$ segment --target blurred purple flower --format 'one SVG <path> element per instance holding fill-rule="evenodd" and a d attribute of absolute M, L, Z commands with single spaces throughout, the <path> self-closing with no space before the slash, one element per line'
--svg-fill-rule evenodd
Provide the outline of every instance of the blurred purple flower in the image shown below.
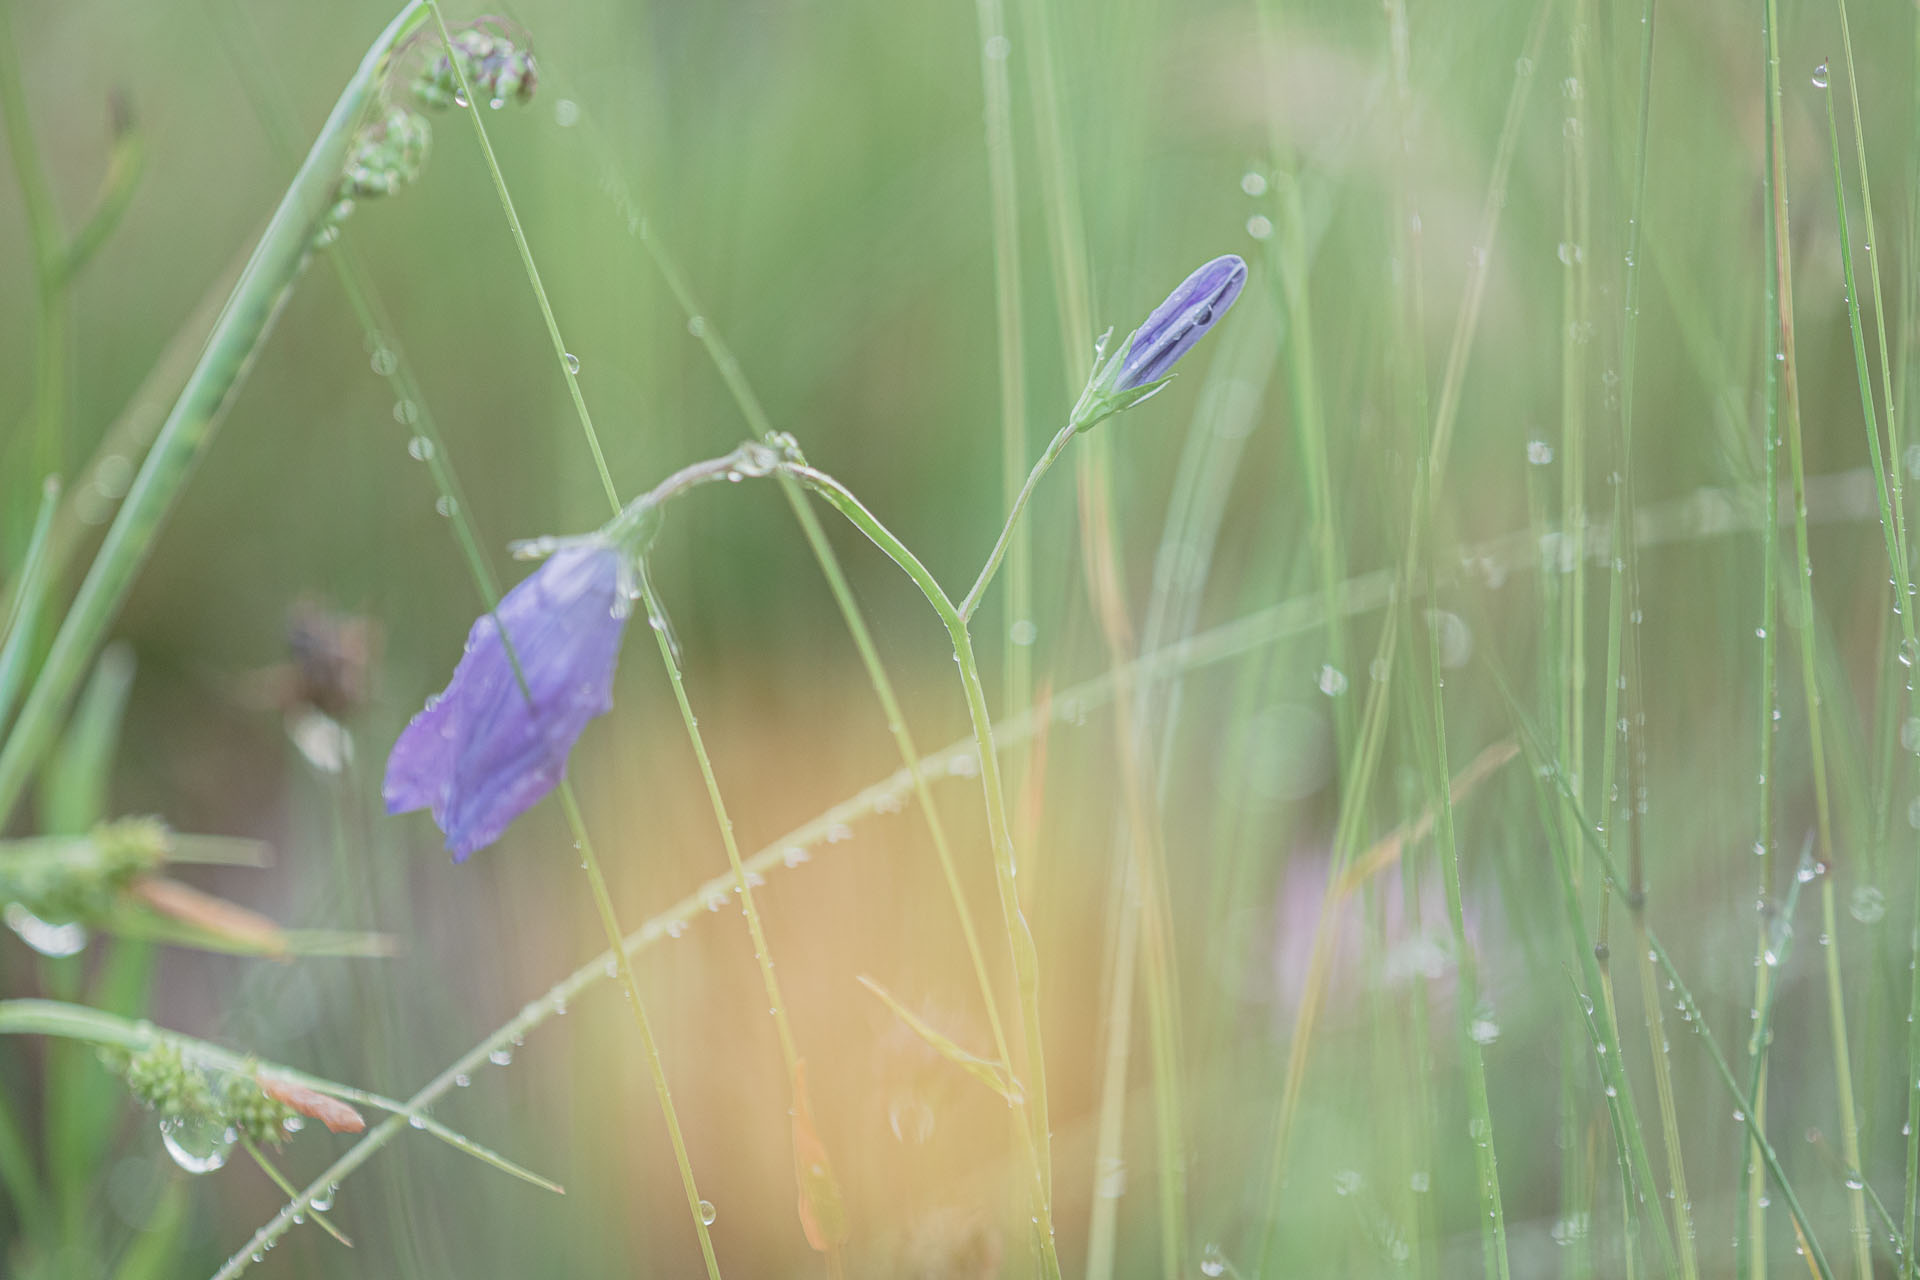
<path fill-rule="evenodd" d="M 1160 304 L 1134 333 L 1113 390 L 1121 393 L 1166 378 L 1173 365 L 1189 351 L 1233 304 L 1246 282 L 1247 266 L 1239 256 L 1230 254 L 1219 257 L 1198 268 Z"/>
<path fill-rule="evenodd" d="M 472 625 L 463 655 L 446 689 L 427 703 L 398 738 L 388 763 L 383 794 L 389 814 L 429 808 L 457 861 L 496 840 L 510 822 L 554 788 L 565 776 L 568 753 L 588 721 L 611 708 L 611 683 L 628 611 L 627 570 L 622 553 L 609 541 L 585 540 L 564 545 L 502 599 L 496 614 L 482 616 Z M 524 691 L 500 636 L 504 625 L 524 677 Z"/>

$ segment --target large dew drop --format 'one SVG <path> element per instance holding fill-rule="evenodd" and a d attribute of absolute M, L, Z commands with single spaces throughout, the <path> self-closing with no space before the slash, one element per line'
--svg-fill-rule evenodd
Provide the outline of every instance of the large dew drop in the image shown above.
<path fill-rule="evenodd" d="M 235 1131 L 219 1119 L 162 1119 L 159 1126 L 164 1146 L 174 1162 L 187 1172 L 195 1175 L 209 1173 L 224 1167 L 236 1139 Z"/>

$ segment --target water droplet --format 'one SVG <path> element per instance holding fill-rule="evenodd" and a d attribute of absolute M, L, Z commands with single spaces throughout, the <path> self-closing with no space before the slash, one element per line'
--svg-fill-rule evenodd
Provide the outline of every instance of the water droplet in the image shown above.
<path fill-rule="evenodd" d="M 570 99 L 562 98 L 555 102 L 554 113 L 555 123 L 561 128 L 571 127 L 577 123 L 580 117 L 580 109 L 577 103 Z"/>
<path fill-rule="evenodd" d="M 1263 241 L 1271 238 L 1274 229 L 1271 220 L 1263 214 L 1254 214 L 1247 219 L 1245 226 L 1248 235 L 1254 239 Z"/>
<path fill-rule="evenodd" d="M 1362 1187 L 1363 1177 L 1358 1171 L 1349 1169 L 1336 1174 L 1334 1181 L 1334 1189 L 1338 1195 L 1345 1197 L 1353 1194 Z"/>
<path fill-rule="evenodd" d="M 77 921 L 55 924 L 42 920 L 17 901 L 7 903 L 0 917 L 29 946 L 41 954 L 50 957 L 63 957 L 75 954 L 85 947 L 88 937 L 86 928 Z"/>
<path fill-rule="evenodd" d="M 1885 915 L 1884 895 L 1877 887 L 1870 885 L 1860 885 L 1855 888 L 1851 896 L 1849 911 L 1853 918 L 1863 924 L 1870 925 L 1878 923 Z"/>
<path fill-rule="evenodd" d="M 1470 1034 L 1475 1043 L 1482 1046 L 1487 1046 L 1496 1042 L 1500 1033 L 1500 1026 L 1491 1016 L 1476 1016 L 1470 1024 Z"/>
<path fill-rule="evenodd" d="M 1031 619 L 1021 619 L 1012 623 L 1009 629 L 1009 639 L 1013 644 L 1024 647 L 1033 645 L 1037 639 L 1037 626 Z"/>
<path fill-rule="evenodd" d="M 717 1217 L 717 1211 L 714 1205 L 709 1201 L 702 1199 L 699 1203 L 700 1216 L 703 1224 L 710 1226 L 714 1223 Z"/>
<path fill-rule="evenodd" d="M 223 1120 L 200 1118 L 167 1118 L 160 1121 L 159 1127 L 165 1149 L 178 1166 L 190 1174 L 205 1174 L 219 1169 L 225 1165 L 237 1135 Z"/>
<path fill-rule="evenodd" d="M 409 1126 L 415 1129 L 424 1129 L 426 1125 L 425 1117 L 419 1114 L 413 1114 L 408 1117 Z"/>
<path fill-rule="evenodd" d="M 687 330 L 690 335 L 696 338 L 704 338 L 707 333 L 707 323 L 704 317 L 700 315 L 694 315 L 687 318 Z"/>
<path fill-rule="evenodd" d="M 1226 1262 L 1220 1247 L 1217 1243 L 1208 1243 L 1203 1249 L 1199 1269 L 1206 1277 L 1218 1277 L 1224 1274 L 1226 1267 Z"/>
<path fill-rule="evenodd" d="M 407 446 L 409 455 L 416 460 L 425 461 L 433 457 L 435 452 L 433 442 L 424 436 L 417 435 L 410 438 Z"/>
<path fill-rule="evenodd" d="M 1240 181 L 1240 187 L 1247 196 L 1257 198 L 1265 195 L 1268 189 L 1268 182 L 1266 177 L 1258 171 L 1248 170 L 1242 177 Z"/>
<path fill-rule="evenodd" d="M 457 1073 L 453 1079 L 454 1085 L 459 1088 L 465 1088 L 471 1086 L 471 1077 L 465 1073 Z"/>
<path fill-rule="evenodd" d="M 570 352 L 566 352 L 564 356 L 565 363 L 569 373 L 578 375 L 580 369 L 580 362 L 577 356 Z"/>
<path fill-rule="evenodd" d="M 505 99 L 501 97 L 494 97 L 489 100 L 489 108 L 496 111 L 502 109 L 505 105 Z"/>
<path fill-rule="evenodd" d="M 1410 1189 L 1417 1194 L 1425 1194 L 1430 1190 L 1431 1184 L 1430 1174 L 1424 1170 L 1417 1170 L 1412 1173 L 1409 1178 Z"/>
<path fill-rule="evenodd" d="M 1527 446 L 1527 458 L 1530 463 L 1537 466 L 1544 466 L 1550 464 L 1554 457 L 1554 451 L 1551 445 L 1543 440 L 1531 440 Z"/>
<path fill-rule="evenodd" d="M 418 409 L 414 402 L 408 399 L 400 399 L 394 404 L 392 412 L 395 421 L 402 425 L 412 425 L 418 418 Z"/>
<path fill-rule="evenodd" d="M 456 501 L 450 495 L 443 495 L 435 500 L 435 511 L 443 517 L 452 517 L 458 509 Z"/>
<path fill-rule="evenodd" d="M 1814 87 L 1823 89 L 1827 88 L 1830 82 L 1830 74 L 1828 64 L 1822 61 L 1813 71 L 1811 79 Z"/>
<path fill-rule="evenodd" d="M 510 1065 L 513 1059 L 512 1049 L 505 1047 L 500 1047 L 489 1052 L 488 1059 L 493 1065 L 503 1067 Z"/>
<path fill-rule="evenodd" d="M 1900 732 L 1900 739 L 1903 747 L 1911 753 L 1920 754 L 1920 717 L 1909 717 L 1904 720 Z"/>
<path fill-rule="evenodd" d="M 1335 697 L 1344 693 L 1349 685 L 1346 676 L 1330 664 L 1326 664 L 1321 668 L 1317 680 L 1318 689 L 1328 697 Z"/>
<path fill-rule="evenodd" d="M 369 358 L 370 367 L 375 374 L 384 377 L 392 375 L 397 367 L 397 358 L 392 350 L 383 345 L 374 349 Z"/>

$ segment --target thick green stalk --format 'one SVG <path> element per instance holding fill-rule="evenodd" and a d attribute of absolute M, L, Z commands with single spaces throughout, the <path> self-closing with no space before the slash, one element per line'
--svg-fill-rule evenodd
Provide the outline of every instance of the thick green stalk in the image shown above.
<path fill-rule="evenodd" d="M 309 254 L 314 235 L 333 203 L 342 166 L 363 109 L 370 101 L 395 49 L 425 18 L 424 0 L 411 0 L 373 44 L 343 92 L 249 260 L 199 362 L 157 436 L 70 607 L 17 722 L 0 751 L 0 826 L 12 815 L 26 783 L 52 741 L 66 707 L 153 542 L 160 525 L 210 439 L 212 423 L 245 374 Z"/>

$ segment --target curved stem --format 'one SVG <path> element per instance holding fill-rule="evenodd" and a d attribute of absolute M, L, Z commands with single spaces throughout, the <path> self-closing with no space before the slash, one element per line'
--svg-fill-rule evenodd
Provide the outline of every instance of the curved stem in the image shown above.
<path fill-rule="evenodd" d="M 1013 541 L 1015 529 L 1027 504 L 1041 479 L 1056 461 L 1079 429 L 1070 423 L 1056 435 L 1030 473 L 1024 485 L 1012 501 L 1005 524 L 986 563 L 968 594 L 957 607 L 957 615 L 963 623 L 971 619 Z"/>
<path fill-rule="evenodd" d="M 1045 1275 L 1056 1279 L 1060 1274 L 1054 1239 L 1051 1204 L 1050 1143 L 1040 1014 L 1037 951 L 1018 896 L 1016 858 L 985 693 L 964 614 L 955 606 L 923 563 L 837 480 L 811 467 L 789 463 L 782 467 L 824 496 L 918 585 L 946 627 L 953 645 L 980 759 L 980 776 L 995 859 L 996 884 L 1008 939 L 1027 1046 L 1025 1107 L 1033 1156 L 1035 1219 Z M 1071 436 L 1071 430 L 1057 437 L 1023 491 L 1024 497 Z M 982 585 L 992 575 L 983 572 Z"/>

